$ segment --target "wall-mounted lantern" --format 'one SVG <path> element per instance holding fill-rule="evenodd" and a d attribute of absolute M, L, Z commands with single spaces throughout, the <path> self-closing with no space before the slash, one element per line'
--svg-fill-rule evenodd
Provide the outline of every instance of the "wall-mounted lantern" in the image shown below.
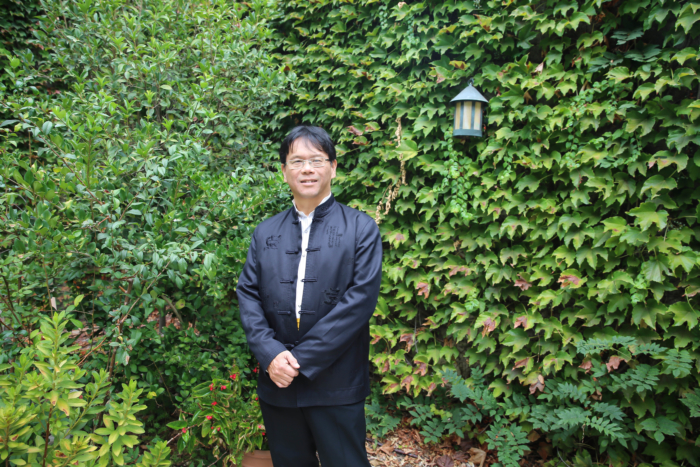
<path fill-rule="evenodd" d="M 463 90 L 454 98 L 450 102 L 456 102 L 454 115 L 453 136 L 475 136 L 482 137 L 483 115 L 483 107 L 488 101 L 473 86 L 473 79 L 470 79 L 468 87 Z"/>

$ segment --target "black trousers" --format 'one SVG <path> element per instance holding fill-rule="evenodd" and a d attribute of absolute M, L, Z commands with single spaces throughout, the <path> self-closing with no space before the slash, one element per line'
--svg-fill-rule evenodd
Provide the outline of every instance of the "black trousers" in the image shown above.
<path fill-rule="evenodd" d="M 287 408 L 272 406 L 260 400 L 260 404 L 274 467 L 319 467 L 316 451 L 323 467 L 370 467 L 365 446 L 366 426 L 364 410 L 364 400 L 350 405 Z"/>

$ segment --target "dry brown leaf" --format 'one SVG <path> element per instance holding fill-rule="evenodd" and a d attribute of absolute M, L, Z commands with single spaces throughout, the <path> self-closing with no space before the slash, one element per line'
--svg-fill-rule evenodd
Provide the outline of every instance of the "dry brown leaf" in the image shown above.
<path fill-rule="evenodd" d="M 527 326 L 527 316 L 524 315 L 517 318 L 514 325 L 514 328 L 519 328 L 517 327 L 521 326 L 525 329 Z"/>
<path fill-rule="evenodd" d="M 478 463 L 480 467 L 484 465 L 483 464 L 486 458 L 486 452 L 480 449 L 473 447 L 469 449 L 470 456 L 471 454 L 470 462 L 474 463 L 475 465 Z"/>
<path fill-rule="evenodd" d="M 495 328 L 496 324 L 491 318 L 487 318 L 484 323 L 484 326 L 482 330 L 482 337 L 493 331 Z"/>
<path fill-rule="evenodd" d="M 414 342 L 414 334 L 412 333 L 405 333 L 400 336 L 400 342 L 406 342 L 407 346 L 406 347 L 406 353 L 410 352 L 410 350 Z"/>
<path fill-rule="evenodd" d="M 529 360 L 529 357 L 526 358 L 515 363 L 513 370 L 526 366 Z"/>
<path fill-rule="evenodd" d="M 457 266 L 459 267 L 454 267 L 450 270 L 449 275 L 450 277 L 458 273 L 459 272 L 465 272 L 464 277 L 468 276 L 472 272 L 468 267 L 464 266 Z"/>
<path fill-rule="evenodd" d="M 519 279 L 515 281 L 514 285 L 524 291 L 529 289 L 532 285 L 533 284 L 529 282 L 522 279 Z"/>
<path fill-rule="evenodd" d="M 562 275 L 557 281 L 561 283 L 561 287 L 566 287 L 573 284 L 574 286 L 578 286 L 579 282 L 580 282 L 580 278 L 574 275 Z"/>
<path fill-rule="evenodd" d="M 419 290 L 418 295 L 424 294 L 424 298 L 428 299 L 430 289 L 430 285 L 427 283 L 423 282 L 419 282 L 416 286 L 416 290 L 417 288 Z"/>
<path fill-rule="evenodd" d="M 362 136 L 363 134 L 363 132 L 355 127 L 351 125 L 346 128 L 353 134 L 357 136 Z"/>
<path fill-rule="evenodd" d="M 540 374 L 537 378 L 537 382 L 531 385 L 530 385 L 529 389 L 531 394 L 536 394 L 534 393 L 538 391 L 542 392 L 544 391 L 545 385 L 544 377 Z"/>
<path fill-rule="evenodd" d="M 611 356 L 608 362 L 606 365 L 608 372 L 610 372 L 614 370 L 617 370 L 621 362 L 626 360 L 618 356 Z"/>
<path fill-rule="evenodd" d="M 379 448 L 379 451 L 382 451 L 387 454 L 391 454 L 393 452 L 394 448 L 392 444 L 393 443 L 388 442 L 384 444 Z"/>

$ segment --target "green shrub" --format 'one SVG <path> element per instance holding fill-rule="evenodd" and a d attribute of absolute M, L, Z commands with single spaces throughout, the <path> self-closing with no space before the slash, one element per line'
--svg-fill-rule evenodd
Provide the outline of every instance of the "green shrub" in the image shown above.
<path fill-rule="evenodd" d="M 265 24 L 277 11 L 274 4 L 265 0 L 242 3 L 202 0 L 93 0 L 81 1 L 45 0 L 29 47 L 16 49 L 6 70 L 8 87 L 0 89 L 0 112 L 8 119 L 0 123 L 0 312 L 0 364 L 14 362 L 44 313 L 71 307 L 82 324 L 71 335 L 84 370 L 106 372 L 111 389 L 123 381 L 131 391 L 143 391 L 147 410 L 140 414 L 149 435 L 170 435 L 166 426 L 188 404 L 194 388 L 205 381 L 228 376 L 231 366 L 241 367 L 243 394 L 251 393 L 253 361 L 238 321 L 235 288 L 254 226 L 263 219 L 288 206 L 281 175 L 270 169 L 274 151 L 258 129 L 268 113 L 275 111 L 279 94 L 289 87 L 294 75 L 282 73 L 267 52 L 271 32 Z"/>
<path fill-rule="evenodd" d="M 234 368 L 228 379 L 215 379 L 208 383 L 203 383 L 192 389 L 190 404 L 185 406 L 184 411 L 192 416 L 183 415 L 181 420 L 167 424 L 172 428 L 182 430 L 182 434 L 178 441 L 178 450 L 193 453 L 205 448 L 224 464 L 231 462 L 239 466 L 245 453 L 265 447 L 265 428 L 257 397 L 252 393 L 243 392 L 244 386 L 238 368 Z"/>
<path fill-rule="evenodd" d="M 274 111 L 279 93 L 289 86 L 291 76 L 280 72 L 266 51 L 270 35 L 265 22 L 276 11 L 273 4 L 262 0 L 251 2 L 155 0 L 91 0 L 80 2 L 46 0 L 33 45 L 45 48 L 45 56 L 34 56 L 30 50 L 18 53 L 6 69 L 12 83 L 0 96 L 1 106 L 11 119 L 0 123 L 0 233 L 0 262 L 3 308 L 15 314 L 2 314 L 3 362 L 10 360 L 38 319 L 39 313 L 74 305 L 85 330 L 79 339 L 86 369 L 104 369 L 126 381 L 134 376 L 149 395 L 174 410 L 197 384 L 223 375 L 234 363 L 250 374 L 251 357 L 238 326 L 234 289 L 254 226 L 262 219 L 280 210 L 288 201 L 280 174 L 269 170 L 273 151 L 258 130 L 267 112 Z M 182 330 L 165 327 L 172 319 Z"/>
<path fill-rule="evenodd" d="M 136 462 L 139 467 L 166 467 L 170 465 L 168 457 L 170 451 L 165 442 L 157 443 L 146 456 L 140 457 L 138 434 L 144 433 L 143 424 L 133 415 L 146 408 L 138 402 L 142 390 L 136 388 L 135 380 L 123 385 L 123 392 L 108 397 L 110 382 L 106 371 L 88 373 L 79 367 L 74 345 L 69 347 L 70 334 L 65 331 L 69 315 L 63 312 L 42 318 L 40 328 L 31 333 L 32 344 L 24 348 L 14 364 L 0 364 L 0 393 L 0 460 L 16 465 L 103 466 Z"/>
<path fill-rule="evenodd" d="M 632 2 L 570 1 L 360 1 L 349 4 L 325 0 L 317 2 L 285 1 L 285 13 L 276 23 L 279 61 L 303 78 L 298 92 L 288 95 L 287 109 L 277 114 L 270 131 L 278 139 L 297 121 L 324 126 L 339 143 L 339 167 L 334 192 L 339 200 L 377 217 L 385 243 L 382 292 L 372 326 L 374 372 L 387 393 L 432 394 L 441 383 L 441 371 L 458 368 L 463 378 L 482 370 L 485 389 L 498 404 L 539 404 L 568 417 L 563 425 L 526 410 L 491 420 L 480 441 L 489 441 L 508 426 L 518 426 L 564 454 L 589 449 L 603 462 L 619 466 L 631 461 L 700 465 L 693 435 L 700 427 L 689 415 L 698 386 L 699 354 L 700 227 L 697 222 L 700 172 L 698 41 L 700 21 L 696 3 L 647 0 Z M 452 112 L 449 101 L 465 87 L 470 76 L 489 101 L 484 138 L 461 141 L 451 138 Z M 597 386 L 589 364 L 605 369 L 607 384 L 574 404 L 562 391 Z M 579 344 L 632 338 L 635 342 L 599 352 L 580 352 Z M 625 385 L 641 380 L 644 371 L 657 372 L 643 398 Z M 629 357 L 629 347 L 654 343 L 667 350 Z M 516 448 L 502 445 L 498 454 L 518 457 Z M 512 442 L 523 441 L 514 427 Z"/>

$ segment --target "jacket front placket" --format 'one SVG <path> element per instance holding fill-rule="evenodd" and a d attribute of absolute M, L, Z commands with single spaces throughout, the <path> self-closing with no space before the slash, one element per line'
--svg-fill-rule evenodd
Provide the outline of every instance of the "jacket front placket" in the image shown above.
<path fill-rule="evenodd" d="M 301 260 L 302 248 L 302 240 L 301 223 L 296 213 L 292 212 L 292 233 L 291 238 L 295 239 L 292 241 L 293 249 L 287 250 L 285 256 L 289 259 L 282 264 L 288 267 L 288 272 L 287 277 L 291 278 L 289 286 L 287 289 L 286 300 L 290 305 L 291 313 L 286 321 L 285 329 L 288 342 L 283 342 L 288 350 L 292 349 L 298 344 L 299 334 L 296 318 L 296 295 L 299 264 Z"/>
<path fill-rule="evenodd" d="M 322 226 L 324 221 L 323 217 L 315 215 L 310 226 L 309 239 L 306 251 L 306 259 L 304 283 L 300 314 L 299 338 L 311 329 L 317 320 L 317 310 L 310 308 L 316 308 L 313 304 L 319 302 L 313 298 L 318 296 L 319 293 L 317 289 L 318 275 L 318 265 L 320 261 L 320 246 L 321 242 L 317 240 L 321 235 L 317 233 L 323 231 Z"/>

